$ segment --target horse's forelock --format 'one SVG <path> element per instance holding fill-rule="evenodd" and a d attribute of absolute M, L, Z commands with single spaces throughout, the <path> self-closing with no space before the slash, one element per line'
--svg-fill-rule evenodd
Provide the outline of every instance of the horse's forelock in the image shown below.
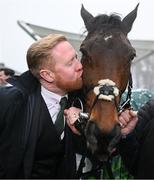
<path fill-rule="evenodd" d="M 103 15 L 99 15 L 94 18 L 92 22 L 93 26 L 92 24 L 90 31 L 89 29 L 89 32 L 94 32 L 96 30 L 102 30 L 100 29 L 106 30 L 106 29 L 108 30 L 114 28 L 121 29 L 121 18 L 120 16 L 116 14 L 112 14 L 109 16 L 105 14 L 101 14 Z"/>

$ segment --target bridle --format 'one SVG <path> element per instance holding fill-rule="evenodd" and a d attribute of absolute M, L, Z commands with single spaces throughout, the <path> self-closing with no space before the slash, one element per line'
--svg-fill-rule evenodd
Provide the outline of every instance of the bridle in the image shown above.
<path fill-rule="evenodd" d="M 75 127 L 79 130 L 81 134 L 84 134 L 84 130 L 88 121 L 90 117 L 91 112 L 98 100 L 99 99 L 107 100 L 112 101 L 114 101 L 116 108 L 119 114 L 126 109 L 130 108 L 131 107 L 130 100 L 131 102 L 132 87 L 133 83 L 132 80 L 132 76 L 130 72 L 127 88 L 128 90 L 126 98 L 124 102 L 120 105 L 118 105 L 115 98 L 119 93 L 118 91 L 116 92 L 113 90 L 120 90 L 116 87 L 115 83 L 113 83 L 112 84 L 113 80 L 110 85 L 110 83 L 105 83 L 101 85 L 94 86 L 93 88 L 89 89 L 89 91 L 94 90 L 94 89 L 98 92 L 94 92 L 97 94 L 90 109 L 90 113 L 85 113 L 81 112 L 79 115 L 79 116 L 78 120 L 74 123 Z M 114 177 L 111 166 L 111 163 L 110 158 L 107 162 L 101 163 L 98 170 L 99 170 L 104 166 L 105 166 L 109 176 L 112 179 L 114 179 Z M 85 156 L 83 156 L 80 163 L 80 172 L 78 172 L 79 176 L 82 174 L 83 173 L 81 173 L 84 166 L 84 162 Z M 80 102 L 82 110 L 83 110 L 83 105 L 81 100 L 79 99 L 77 100 Z M 110 98 L 106 99 L 106 96 L 110 96 Z M 100 96 L 103 95 L 103 96 L 101 99 Z M 97 91 L 96 89 L 97 87 Z"/>
<path fill-rule="evenodd" d="M 123 110 L 131 107 L 130 102 L 131 101 L 132 87 L 133 87 L 132 76 L 130 72 L 127 88 L 127 93 L 125 101 L 122 102 L 122 104 L 118 104 L 116 101 L 116 96 L 120 95 L 119 94 L 119 90 L 116 86 L 116 84 L 112 81 L 107 79 L 103 80 L 100 80 L 98 83 L 98 85 L 93 86 L 87 89 L 85 94 L 87 94 L 91 91 L 93 90 L 96 95 L 96 96 L 93 102 L 91 108 L 90 106 L 89 114 L 88 112 L 89 116 L 88 115 L 87 119 L 90 118 L 90 113 L 91 115 L 92 110 L 96 104 L 99 99 L 101 99 L 107 101 L 114 101 L 114 103 L 118 113 L 120 114 Z M 106 82 L 104 81 L 109 81 L 109 83 L 102 83 L 101 85 L 100 81 Z M 83 111 L 83 105 L 81 100 L 79 100 L 81 105 Z"/>
<path fill-rule="evenodd" d="M 130 101 L 131 103 L 132 86 L 133 82 L 132 81 L 132 77 L 131 73 L 130 73 L 128 81 L 127 90 L 128 88 L 127 95 L 125 101 L 124 100 L 122 104 L 117 104 L 115 97 L 116 96 L 119 94 L 115 92 L 114 93 L 113 89 L 116 88 L 118 89 L 115 84 L 112 83 L 111 85 L 107 84 L 104 84 L 99 87 L 99 91 L 96 96 L 93 102 L 89 112 L 83 112 L 83 103 L 82 103 L 81 99 L 77 98 L 76 99 L 72 104 L 72 107 L 75 103 L 75 101 L 79 101 L 80 106 L 82 111 L 80 114 L 79 112 L 79 118 L 75 121 L 74 125 L 78 131 L 82 134 L 84 134 L 84 131 L 88 121 L 90 118 L 91 113 L 94 107 L 99 99 L 100 96 L 105 94 L 105 97 L 112 96 L 110 99 L 111 102 L 112 100 L 115 104 L 118 114 L 119 114 L 125 110 L 125 109 L 129 109 L 131 106 Z M 86 91 L 86 95 L 87 94 L 91 91 L 95 89 L 98 85 L 91 87 Z M 101 99 L 106 100 L 108 99 L 104 99 L 104 97 Z"/>
<path fill-rule="evenodd" d="M 118 113 L 120 114 L 124 109 L 130 108 L 131 105 L 130 105 L 132 90 L 132 86 L 133 82 L 132 81 L 132 76 L 130 72 L 128 83 L 128 87 L 127 85 L 128 90 L 126 98 L 124 102 L 120 105 L 117 104 L 116 100 L 116 96 L 120 95 L 119 94 L 119 90 L 116 86 L 116 85 L 113 81 L 106 79 L 108 80 L 100 80 L 103 81 L 108 81 L 111 83 L 105 83 L 101 85 L 97 86 L 95 86 L 92 88 L 94 91 L 96 95 L 95 99 L 94 100 L 90 109 L 90 115 L 91 113 L 91 112 L 98 100 L 99 99 L 101 99 L 107 101 L 114 101 L 115 105 L 116 108 Z"/>
<path fill-rule="evenodd" d="M 89 117 L 91 114 L 92 110 L 96 104 L 99 99 L 105 101 L 107 101 L 114 102 L 115 106 L 118 112 L 118 106 L 116 100 L 116 96 L 120 95 L 119 94 L 119 90 L 116 85 L 112 80 L 108 79 L 104 79 L 97 82 L 99 83 L 96 85 L 90 90 L 89 91 L 93 90 L 93 92 L 96 96 L 93 102 L 89 112 Z"/>
<path fill-rule="evenodd" d="M 127 89 L 128 89 L 126 98 L 124 102 L 119 106 L 119 111 L 117 112 L 121 113 L 124 109 L 126 109 L 131 107 L 130 101 L 131 102 L 132 89 L 133 87 L 132 75 L 130 72 L 128 83 Z"/>

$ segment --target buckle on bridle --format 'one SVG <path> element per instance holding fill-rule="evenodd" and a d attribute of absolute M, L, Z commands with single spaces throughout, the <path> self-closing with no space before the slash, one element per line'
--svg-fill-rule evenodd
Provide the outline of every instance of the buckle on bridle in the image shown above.
<path fill-rule="evenodd" d="M 89 118 L 89 113 L 85 113 L 81 112 L 79 113 L 79 117 L 74 123 L 75 128 L 82 134 L 84 134 L 84 130 L 86 126 L 87 122 Z"/>

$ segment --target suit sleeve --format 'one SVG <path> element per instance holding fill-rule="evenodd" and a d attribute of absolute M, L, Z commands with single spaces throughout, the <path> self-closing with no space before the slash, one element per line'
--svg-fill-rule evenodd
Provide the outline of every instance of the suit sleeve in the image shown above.
<path fill-rule="evenodd" d="M 154 110 L 153 112 L 154 106 L 154 100 L 150 100 L 141 108 L 140 109 L 138 113 L 138 117 L 139 119 L 135 129 L 131 134 L 130 133 L 126 139 L 122 139 L 120 143 L 120 153 L 124 162 L 125 165 L 128 170 L 132 175 L 136 176 L 141 150 L 143 145 L 151 126 L 152 121 L 154 121 L 153 116 L 154 118 Z"/>
<path fill-rule="evenodd" d="M 11 164 L 11 158 L 9 157 L 13 156 L 13 154 L 11 155 L 12 152 L 11 152 L 14 147 L 17 147 L 19 140 L 16 138 L 14 137 L 17 137 L 16 134 L 19 133 L 20 130 L 21 132 L 20 125 L 21 118 L 19 117 L 22 112 L 23 106 L 23 99 L 22 94 L 16 91 L 15 92 L 13 88 L 3 88 L 1 89 L 0 90 L 0 178 L 6 178 L 7 176 L 6 174 L 9 164 Z"/>

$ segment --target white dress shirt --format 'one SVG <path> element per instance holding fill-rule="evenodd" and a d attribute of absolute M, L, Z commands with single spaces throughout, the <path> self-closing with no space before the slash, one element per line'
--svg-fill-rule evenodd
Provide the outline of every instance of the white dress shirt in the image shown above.
<path fill-rule="evenodd" d="M 63 97 L 65 96 L 61 96 L 52 92 L 51 92 L 42 86 L 41 87 L 41 94 L 46 104 L 48 109 L 53 122 L 54 123 L 55 123 L 57 116 L 60 110 L 60 104 L 59 104 L 62 97 Z M 62 133 L 61 138 L 65 137 L 64 136 L 64 133 Z M 65 120 L 64 123 L 65 125 Z"/>

